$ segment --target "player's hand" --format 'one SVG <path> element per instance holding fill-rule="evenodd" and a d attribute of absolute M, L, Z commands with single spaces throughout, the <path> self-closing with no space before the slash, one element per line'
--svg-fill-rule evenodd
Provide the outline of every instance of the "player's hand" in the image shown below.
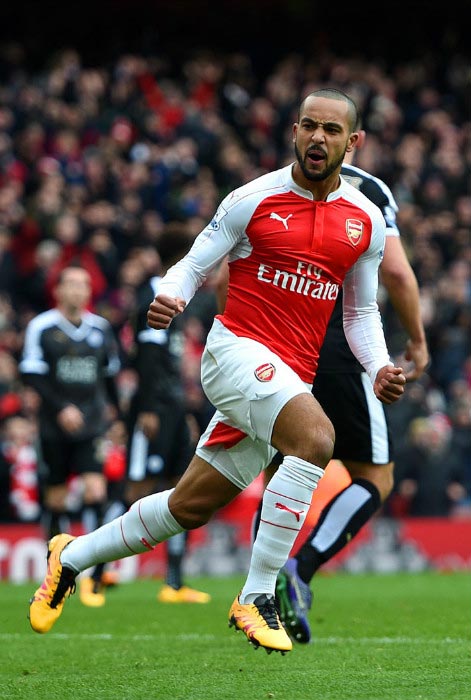
<path fill-rule="evenodd" d="M 186 303 L 183 299 L 170 297 L 162 294 L 158 294 L 150 305 L 147 315 L 147 320 L 149 327 L 159 330 L 168 328 L 171 322 L 175 316 L 183 312 L 186 305 Z"/>
<path fill-rule="evenodd" d="M 374 384 L 374 392 L 377 398 L 382 402 L 386 404 L 390 404 L 396 401 L 402 396 L 406 382 L 406 378 L 402 368 L 388 365 L 378 371 Z"/>
<path fill-rule="evenodd" d="M 69 433 L 75 433 L 84 427 L 84 416 L 77 406 L 70 404 L 62 409 L 57 415 L 57 422 L 64 432 Z"/>
<path fill-rule="evenodd" d="M 417 380 L 424 372 L 430 363 L 430 358 L 426 340 L 416 341 L 409 339 L 406 344 L 406 349 L 404 355 L 404 361 L 411 366 L 406 366 L 405 372 L 404 372 L 407 382 L 411 382 Z"/>
<path fill-rule="evenodd" d="M 152 412 L 141 412 L 137 419 L 137 426 L 141 429 L 145 436 L 148 440 L 152 440 L 156 438 L 160 429 L 160 420 L 158 415 Z"/>

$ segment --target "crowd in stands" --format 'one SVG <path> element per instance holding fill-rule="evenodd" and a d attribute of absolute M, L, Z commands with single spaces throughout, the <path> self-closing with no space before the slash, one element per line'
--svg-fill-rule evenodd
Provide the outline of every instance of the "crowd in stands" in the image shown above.
<path fill-rule="evenodd" d="M 38 491 L 34 476 L 36 420 L 41 400 L 19 380 L 18 367 L 27 321 L 54 304 L 52 292 L 60 270 L 70 262 L 78 262 L 91 272 L 93 281 L 93 310 L 109 319 L 120 342 L 123 364 L 119 387 L 124 408 L 136 386 L 130 365 L 129 320 L 140 284 L 160 269 L 156 243 L 168 225 L 178 221 L 195 236 L 212 217 L 221 198 L 235 187 L 294 160 L 291 137 L 299 96 L 323 85 L 335 86 L 349 93 L 359 104 L 368 136 L 364 148 L 357 152 L 356 165 L 387 181 L 399 205 L 398 224 L 420 286 L 423 314 L 432 361 L 422 380 L 408 386 L 404 398 L 389 410 L 396 444 L 396 488 L 384 510 L 392 515 L 471 517 L 471 91 L 468 62 L 458 56 L 444 64 L 439 57 L 387 65 L 326 54 L 311 61 L 293 52 L 277 62 L 265 76 L 258 75 L 248 54 L 235 52 L 224 55 L 200 52 L 176 65 L 162 56 L 123 55 L 109 64 L 86 66 L 77 50 L 63 50 L 37 72 L 25 69 L 18 44 L 0 47 L 0 521 L 38 519 Z M 205 426 L 210 410 L 199 385 L 199 356 L 216 307 L 211 278 L 196 296 L 186 317 L 188 406 L 200 428 Z M 380 288 L 380 303 L 391 354 L 400 356 L 405 340 L 393 311 Z"/>

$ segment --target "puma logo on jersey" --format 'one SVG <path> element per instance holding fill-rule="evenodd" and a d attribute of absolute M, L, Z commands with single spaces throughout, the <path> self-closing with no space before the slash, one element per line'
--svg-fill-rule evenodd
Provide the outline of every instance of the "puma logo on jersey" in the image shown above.
<path fill-rule="evenodd" d="M 298 523 L 300 521 L 300 517 L 304 512 L 304 510 L 297 511 L 290 508 L 286 505 L 282 503 L 278 502 L 275 504 L 275 508 L 287 511 L 294 515 Z"/>
<path fill-rule="evenodd" d="M 270 215 L 270 219 L 273 219 L 281 222 L 286 230 L 288 230 L 288 220 L 294 215 L 290 214 L 285 218 L 281 217 L 280 215 L 274 212 L 273 211 Z"/>

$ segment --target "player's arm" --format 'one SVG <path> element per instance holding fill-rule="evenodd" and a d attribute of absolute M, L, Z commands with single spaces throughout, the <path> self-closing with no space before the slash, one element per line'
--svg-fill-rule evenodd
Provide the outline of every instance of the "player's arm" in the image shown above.
<path fill-rule="evenodd" d="M 391 403 L 399 398 L 404 392 L 405 377 L 401 368 L 393 366 L 385 341 L 381 317 L 377 303 L 378 271 L 384 240 L 384 222 L 380 221 L 374 228 L 370 246 L 346 275 L 343 290 L 343 319 L 345 334 L 351 349 L 370 377 L 376 397 L 384 403 Z"/>
<path fill-rule="evenodd" d="M 147 318 L 149 327 L 156 329 L 168 328 L 173 318 L 182 312 L 212 270 L 216 268 L 239 241 L 245 229 L 245 225 L 240 216 L 236 206 L 227 211 L 222 203 L 214 218 L 197 237 L 188 254 L 169 269 L 164 277 L 160 282 L 154 301 L 150 304 Z"/>
<path fill-rule="evenodd" d="M 58 392 L 54 382 L 50 379 L 50 365 L 44 355 L 41 329 L 34 320 L 28 324 L 25 334 L 25 340 L 21 360 L 19 364 L 19 370 L 22 382 L 26 385 L 34 389 L 41 398 L 43 402 L 47 403 L 57 414 L 69 405 L 69 401 Z"/>
<path fill-rule="evenodd" d="M 417 280 L 408 260 L 399 236 L 387 236 L 383 260 L 380 267 L 380 279 L 387 291 L 392 304 L 402 325 L 409 337 L 406 345 L 405 360 L 412 363 L 412 367 L 405 373 L 407 381 L 417 380 L 429 364 L 429 355 L 425 333 L 421 315 L 419 289 Z"/>

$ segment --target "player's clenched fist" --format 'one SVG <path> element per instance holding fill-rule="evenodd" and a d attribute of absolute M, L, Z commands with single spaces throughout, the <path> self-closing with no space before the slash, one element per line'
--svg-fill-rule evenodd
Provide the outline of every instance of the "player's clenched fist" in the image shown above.
<path fill-rule="evenodd" d="M 158 294 L 150 305 L 147 315 L 147 321 L 149 326 L 154 329 L 164 329 L 168 328 L 173 318 L 184 310 L 186 303 L 183 299 L 170 297 L 163 294 Z"/>
<path fill-rule="evenodd" d="M 402 368 L 395 367 L 391 365 L 387 365 L 378 371 L 374 384 L 374 392 L 377 398 L 382 402 L 386 404 L 391 404 L 401 397 L 404 392 L 404 387 L 406 383 L 406 379 Z"/>

